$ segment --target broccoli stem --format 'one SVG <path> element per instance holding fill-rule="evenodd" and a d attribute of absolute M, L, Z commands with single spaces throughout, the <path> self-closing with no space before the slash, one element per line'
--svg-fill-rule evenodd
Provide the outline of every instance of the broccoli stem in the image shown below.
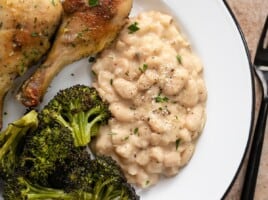
<path fill-rule="evenodd" d="M 75 198 L 67 194 L 61 193 L 63 194 L 59 193 L 55 194 L 46 193 L 44 194 L 28 194 L 26 195 L 28 200 L 33 200 L 44 199 L 48 200 L 46 199 L 55 199 L 70 200 L 74 199 Z"/>
<path fill-rule="evenodd" d="M 98 128 L 98 126 L 96 127 L 96 125 L 97 123 L 102 121 L 104 117 L 105 114 L 100 114 L 92 120 L 87 126 L 86 131 L 87 129 L 87 137 L 85 138 L 88 138 L 87 143 L 89 143 L 91 138 L 91 136 L 95 136 L 97 133 L 97 131 L 93 128 Z"/>
<path fill-rule="evenodd" d="M 74 193 L 64 193 L 63 191 L 51 191 L 51 192 L 40 194 L 32 194 L 30 193 L 26 195 L 27 199 L 28 200 L 37 200 L 42 199 L 46 200 L 48 199 L 53 200 L 51 199 L 62 200 L 75 200 L 73 199 L 80 200 L 90 200 L 92 199 L 92 195 L 88 193 L 80 194 Z M 57 192 L 56 194 L 55 192 Z"/>
<path fill-rule="evenodd" d="M 52 116 L 58 123 L 67 128 L 71 130 L 72 130 L 72 127 L 70 126 L 69 125 L 62 116 L 57 113 L 58 114 L 54 113 L 53 112 Z"/>
<path fill-rule="evenodd" d="M 55 189 L 51 188 L 44 187 L 37 185 L 33 185 L 22 177 L 19 177 L 18 180 L 20 183 L 26 187 L 23 191 L 22 189 L 22 196 L 27 198 L 25 199 L 29 200 L 46 199 L 71 200 L 75 199 L 80 200 L 90 200 L 92 197 L 93 196 L 89 193 L 78 191 L 67 193 L 62 190 Z"/>
<path fill-rule="evenodd" d="M 18 146 L 22 139 L 27 133 L 30 130 L 32 130 L 36 128 L 38 124 L 37 116 L 37 112 L 33 110 L 32 110 L 21 118 L 14 122 L 9 124 L 7 128 L 3 131 L 1 132 L 0 137 L 0 165 L 1 170 L 5 175 L 3 176 L 8 176 L 12 171 L 14 168 L 15 164 L 17 160 Z"/>
<path fill-rule="evenodd" d="M 116 179 L 114 178 L 110 178 L 112 179 L 108 179 L 103 182 L 99 181 L 99 183 L 98 181 L 94 189 L 94 194 L 92 200 L 98 200 L 100 199 L 105 200 L 109 200 L 114 198 L 111 198 L 110 193 L 112 193 L 113 188 L 114 189 L 112 185 L 107 187 L 109 188 L 106 190 L 106 192 L 104 188 L 110 183 L 114 180 Z M 103 192 L 105 191 L 105 193 Z"/>
<path fill-rule="evenodd" d="M 115 187 L 112 186 L 108 187 L 108 188 L 105 193 L 105 195 L 101 198 L 104 200 L 114 199 L 112 197 L 114 188 Z M 117 197 L 116 195 L 115 197 Z"/>
<path fill-rule="evenodd" d="M 87 112 L 83 112 L 75 113 L 71 115 L 70 113 L 65 114 L 65 116 L 69 121 L 69 122 L 65 120 L 65 118 L 61 115 L 57 113 L 53 113 L 52 115 L 55 120 L 63 126 L 71 130 L 74 139 L 74 143 L 76 147 L 81 146 L 86 146 L 91 141 L 91 137 L 96 135 L 98 128 L 97 123 L 102 121 L 105 117 L 106 113 L 102 112 L 103 107 L 97 106 L 91 109 Z"/>
<path fill-rule="evenodd" d="M 88 122 L 88 118 L 86 113 L 82 112 L 83 113 L 76 114 L 78 115 L 74 117 L 73 125 L 72 125 L 74 128 L 75 146 L 85 146 L 84 143 L 84 139 L 83 139 L 85 135 L 86 130 L 85 129 L 86 125 Z"/>
<path fill-rule="evenodd" d="M 22 136 L 23 134 L 24 136 L 25 131 L 21 131 L 21 129 L 14 127 L 16 126 L 10 126 L 14 124 L 12 124 L 8 127 L 7 132 L 1 133 L 4 137 L 8 137 L 7 141 L 4 144 L 1 148 L 0 151 L 0 159 L 8 152 L 6 151 L 10 151 L 11 154 L 14 154 L 16 149 L 17 143 L 18 145 L 18 141 Z M 20 135 L 21 137 L 19 137 Z M 19 134 L 20 133 L 22 134 Z"/>
<path fill-rule="evenodd" d="M 94 130 L 94 127 L 97 123 L 102 121 L 105 114 L 102 113 L 102 108 L 98 106 L 93 108 L 87 112 L 82 112 L 78 113 L 73 116 L 72 115 L 72 120 L 71 125 L 74 135 L 73 134 L 75 146 L 86 146 L 91 141 L 91 137 L 95 135 L 96 135 L 96 130 Z M 93 117 L 94 117 L 92 120 L 90 119 Z"/>
<path fill-rule="evenodd" d="M 37 112 L 33 110 L 24 116 L 20 119 L 8 125 L 7 129 L 2 132 L 1 132 L 0 136 L 1 146 L 2 144 L 0 151 L 0 159 L 8 152 L 6 151 L 10 151 L 15 154 L 16 148 L 22 137 L 26 134 L 29 129 L 38 127 L 37 126 Z"/>

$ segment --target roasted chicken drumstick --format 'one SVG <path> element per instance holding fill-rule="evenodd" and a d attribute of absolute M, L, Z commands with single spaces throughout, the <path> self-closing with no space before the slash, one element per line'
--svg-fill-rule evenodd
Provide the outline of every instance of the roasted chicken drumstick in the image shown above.
<path fill-rule="evenodd" d="M 2 117 L 4 97 L 12 85 L 15 78 L 25 73 L 29 66 L 36 62 L 46 53 L 50 46 L 50 39 L 58 26 L 62 15 L 62 6 L 59 0 L 54 0 L 53 2 L 46 0 L 27 0 L 23 1 L 19 0 L 0 0 L 0 129 L 2 124 Z"/>
<path fill-rule="evenodd" d="M 17 96 L 17 97 L 25 106 L 32 107 L 37 106 L 41 101 L 50 83 L 54 77 L 64 66 L 82 58 L 99 52 L 114 40 L 116 36 L 125 23 L 125 19 L 127 18 L 132 6 L 132 0 L 100 0 L 96 1 L 80 0 L 66 0 L 61 4 L 63 5 L 64 15 L 62 23 L 57 34 L 52 48 L 46 60 L 37 70 L 32 76 L 32 77 L 25 82 Z M 95 2 L 91 6 L 90 2 Z"/>

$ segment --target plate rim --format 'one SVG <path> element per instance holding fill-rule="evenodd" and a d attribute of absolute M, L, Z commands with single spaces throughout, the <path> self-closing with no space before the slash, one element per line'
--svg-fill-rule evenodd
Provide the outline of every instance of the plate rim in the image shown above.
<path fill-rule="evenodd" d="M 248 46 L 247 42 L 246 42 L 244 34 L 232 10 L 227 1 L 228 0 L 222 0 L 222 1 L 227 12 L 225 13 L 231 17 L 230 22 L 234 23 L 235 27 L 237 27 L 232 30 L 237 30 L 242 42 L 243 48 L 244 48 L 247 59 L 249 69 L 251 86 L 252 86 L 251 93 L 252 93 L 251 98 L 251 112 L 249 128 L 247 131 L 249 131 L 246 136 L 247 137 L 245 147 L 242 151 L 242 155 L 240 158 L 239 164 L 236 167 L 232 176 L 232 178 L 230 178 L 229 183 L 227 183 L 225 187 L 222 191 L 226 191 L 221 194 L 218 195 L 221 196 L 221 199 L 225 199 L 227 195 L 228 195 L 238 176 L 244 163 L 248 150 L 249 152 L 250 142 L 250 138 L 252 137 L 253 133 L 254 123 L 256 116 L 254 115 L 258 112 L 256 112 L 256 96 L 255 79 L 253 66 Z"/>
<path fill-rule="evenodd" d="M 245 149 L 239 165 L 232 179 L 232 180 L 224 193 L 221 199 L 225 199 L 227 195 L 228 195 L 238 176 L 244 163 L 247 153 L 250 149 L 250 140 L 253 134 L 254 123 L 255 119 L 256 107 L 256 93 L 255 82 L 253 65 L 248 45 L 246 41 L 245 36 L 240 25 L 229 4 L 227 0 L 223 0 L 223 2 L 227 10 L 233 21 L 234 22 L 239 34 L 242 41 L 247 58 L 248 62 L 248 65 L 250 73 L 250 77 L 252 88 L 252 102 L 251 109 L 252 107 L 251 114 L 250 126 L 247 141 Z"/>

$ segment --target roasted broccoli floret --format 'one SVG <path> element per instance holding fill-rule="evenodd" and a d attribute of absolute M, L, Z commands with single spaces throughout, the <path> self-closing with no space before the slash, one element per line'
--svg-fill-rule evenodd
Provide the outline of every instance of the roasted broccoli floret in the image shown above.
<path fill-rule="evenodd" d="M 11 177 L 5 182 L 4 187 L 3 196 L 5 200 L 43 200 L 91 200 L 92 198 L 92 194 L 83 191 L 78 189 L 77 190 L 73 190 L 69 192 L 68 193 L 63 190 L 46 187 L 41 186 L 36 184 L 34 184 L 22 176 L 20 175 L 13 175 L 15 176 Z"/>
<path fill-rule="evenodd" d="M 92 136 L 95 136 L 97 133 L 100 125 L 106 123 L 110 116 L 110 113 L 108 109 L 108 104 L 102 101 L 97 92 L 94 88 L 82 85 L 75 85 L 75 86 L 59 91 L 56 95 L 41 112 L 40 117 L 40 122 L 47 124 L 56 122 L 66 127 L 70 130 L 73 137 L 75 146 L 86 146 L 90 141 Z"/>
<path fill-rule="evenodd" d="M 10 146 L 1 163 L 3 166 L 11 157 L 16 164 L 16 168 L 11 168 L 7 164 L 5 169 L 12 169 L 12 173 L 6 177 L 4 191 L 3 195 L 6 200 L 33 200 L 37 199 L 80 200 L 138 200 L 139 198 L 136 194 L 134 189 L 127 181 L 119 165 L 111 157 L 97 156 L 92 160 L 88 149 L 88 145 L 92 137 L 96 135 L 100 125 L 107 122 L 110 116 L 107 104 L 102 101 L 95 89 L 81 85 L 77 85 L 61 91 L 44 107 L 38 115 L 32 111 L 35 117 L 34 121 L 32 116 L 28 121 L 27 115 L 23 117 L 24 121 L 17 121 L 13 123 L 10 129 L 14 132 L 11 136 L 15 138 L 11 140 L 14 144 L 14 148 Z M 13 156 L 18 149 L 19 140 L 14 140 L 24 136 L 23 144 L 20 149 L 20 153 L 18 157 Z M 7 137 L 0 136 L 1 142 Z M 20 137 L 19 132 L 25 132 Z M 27 130 L 23 125 L 28 124 Z M 4 141 L 1 146 L 6 147 Z M 27 135 L 24 134 L 31 130 Z"/>
<path fill-rule="evenodd" d="M 74 189 L 81 189 L 92 194 L 91 200 L 138 200 L 139 198 L 136 194 L 134 189 L 127 181 L 121 169 L 117 163 L 110 157 L 104 156 L 98 156 L 91 161 L 78 158 L 75 158 L 64 166 L 60 167 L 61 171 L 57 172 L 53 183 L 56 184 L 55 187 L 61 183 L 65 183 L 62 186 L 66 192 L 70 192 Z"/>
<path fill-rule="evenodd" d="M 49 179 L 52 174 L 56 171 L 58 165 L 63 165 L 69 157 L 79 157 L 82 152 L 87 150 L 83 147 L 75 147 L 74 145 L 73 138 L 70 132 L 70 130 L 58 124 L 54 123 L 49 126 L 40 126 L 37 130 L 30 134 L 26 137 L 24 146 L 23 151 L 20 157 L 20 168 L 24 173 L 24 175 L 34 183 L 42 184 L 40 185 L 45 186 L 49 186 Z"/>
<path fill-rule="evenodd" d="M 91 192 L 92 190 L 92 181 L 91 174 L 88 172 L 92 171 L 90 169 L 91 157 L 88 151 L 80 151 L 80 152 L 69 154 L 64 163 L 57 163 L 55 173 L 50 176 L 49 181 L 52 187 L 62 189 L 63 187 L 65 191 L 70 191 L 74 189 L 83 189 L 84 191 Z"/>
<path fill-rule="evenodd" d="M 97 134 L 97 130 L 101 123 L 105 123 L 110 115 L 107 104 L 102 101 L 98 95 L 96 90 L 87 86 L 77 85 L 59 92 L 38 115 L 39 123 L 38 129 L 26 138 L 24 147 L 20 162 L 20 167 L 25 171 L 24 175 L 34 183 L 40 184 L 43 186 L 49 186 L 49 180 L 53 173 L 57 170 L 57 166 L 64 164 L 75 157 L 83 157 L 83 153 L 92 136 Z"/>
<path fill-rule="evenodd" d="M 83 199 L 84 196 L 88 200 L 138 200 L 140 196 L 137 196 L 133 187 L 129 184 L 124 176 L 120 167 L 111 157 L 99 156 L 92 160 L 90 158 L 90 154 L 86 151 L 81 151 L 76 154 L 72 153 L 61 163 L 55 163 L 54 173 L 50 174 L 50 175 L 47 179 L 46 187 L 53 188 L 55 189 L 52 191 L 60 191 L 59 193 L 57 192 L 54 196 L 56 200 L 59 197 L 56 195 L 63 195 L 65 196 L 60 197 L 64 200 L 66 194 L 70 195 L 71 194 L 80 195 L 79 198 Z M 26 179 L 31 180 L 31 184 L 36 186 L 30 188 L 44 188 L 47 191 L 41 183 L 32 181 L 32 176 Z M 40 195 L 36 196 L 40 199 L 42 199 Z M 35 174 L 38 174 L 38 171 L 35 171 Z M 70 199 L 78 199 L 78 196 L 75 198 Z M 15 183 L 11 181 L 11 185 Z M 29 195 L 27 198 L 31 199 Z M 52 195 L 50 198 L 54 199 Z M 48 198 L 49 196 L 44 196 Z M 48 195 L 47 193 L 44 194 Z"/>
<path fill-rule="evenodd" d="M 120 167 L 111 157 L 103 156 L 98 156 L 93 160 L 91 162 L 92 178 L 94 186 L 93 187 L 93 196 L 92 200 L 111 200 L 115 199 L 126 200 L 138 200 L 139 198 L 136 193 L 134 189 L 127 181 Z"/>
<path fill-rule="evenodd" d="M 37 113 L 35 110 L 32 110 L 19 119 L 9 124 L 5 130 L 0 133 L 0 173 L 1 177 L 5 179 L 7 177 L 14 172 L 20 153 L 23 139 L 27 133 L 32 131 L 37 128 L 38 124 Z"/>

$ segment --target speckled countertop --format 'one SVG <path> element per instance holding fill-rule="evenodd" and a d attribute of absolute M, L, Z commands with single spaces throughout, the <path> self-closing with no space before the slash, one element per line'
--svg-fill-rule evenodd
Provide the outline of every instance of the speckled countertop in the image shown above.
<path fill-rule="evenodd" d="M 255 52 L 260 34 L 266 17 L 268 14 L 268 0 L 228 0 L 226 1 L 231 8 L 244 34 L 251 55 L 251 59 L 253 59 L 255 55 Z M 263 150 L 257 183 L 255 195 L 255 200 L 268 200 L 268 127 L 267 122 L 266 127 L 266 134 L 264 143 Z M 232 187 L 224 200 L 239 200 L 244 178 L 245 171 L 247 162 L 247 155 L 241 167 L 241 169 Z M 255 113 L 257 116 L 259 109 L 261 94 L 260 87 L 258 82 L 255 78 L 256 86 L 256 111 Z"/>

